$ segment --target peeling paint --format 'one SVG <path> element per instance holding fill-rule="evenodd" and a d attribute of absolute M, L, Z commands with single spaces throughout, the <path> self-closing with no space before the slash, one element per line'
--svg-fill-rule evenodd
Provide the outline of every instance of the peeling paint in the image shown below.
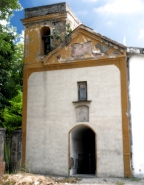
<path fill-rule="evenodd" d="M 114 50 L 113 53 L 115 55 L 120 55 L 120 53 L 118 51 Z"/>
<path fill-rule="evenodd" d="M 25 58 L 29 57 L 28 56 L 28 50 L 26 48 L 24 54 Z"/>
<path fill-rule="evenodd" d="M 117 42 L 114 41 L 111 42 L 111 40 L 105 37 L 106 39 L 101 38 L 101 42 L 109 46 L 122 51 L 122 52 L 124 52 L 124 48 L 122 47 L 123 45 L 120 46 L 120 44 L 119 45 L 116 45 L 116 44 L 119 44 Z M 126 47 L 124 46 L 126 48 Z M 107 39 L 107 40 L 106 40 Z M 114 42 L 114 43 L 113 42 Z"/>
<path fill-rule="evenodd" d="M 27 45 L 29 41 L 29 36 L 30 35 L 26 34 L 25 39 L 25 44 Z"/>
<path fill-rule="evenodd" d="M 109 47 L 99 43 L 97 44 L 95 45 L 97 46 L 95 46 L 97 50 L 99 49 L 101 53 L 105 53 L 103 54 L 108 55 L 108 53 Z"/>
<path fill-rule="evenodd" d="M 116 56 L 108 56 L 108 58 L 116 58 Z"/>
<path fill-rule="evenodd" d="M 101 50 L 100 52 L 100 49 L 95 49 L 91 51 L 94 53 L 92 54 L 100 54 Z"/>
<path fill-rule="evenodd" d="M 34 42 L 34 41 L 33 37 L 30 37 L 29 40 L 29 42 Z"/>
<path fill-rule="evenodd" d="M 38 63 L 41 59 L 40 52 L 37 52 L 36 55 L 36 62 Z"/>
<path fill-rule="evenodd" d="M 59 55 L 58 54 L 57 59 L 60 59 L 61 57 L 61 55 Z"/>
<path fill-rule="evenodd" d="M 76 43 L 71 46 L 71 53 L 72 57 L 80 57 L 85 55 L 89 53 L 92 53 L 92 49 L 91 42 L 87 42 L 83 44 Z"/>

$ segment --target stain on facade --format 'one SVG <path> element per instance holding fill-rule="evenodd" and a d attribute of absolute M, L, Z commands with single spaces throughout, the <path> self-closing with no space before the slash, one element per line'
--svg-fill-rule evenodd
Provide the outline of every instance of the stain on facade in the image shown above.
<path fill-rule="evenodd" d="M 102 44 L 96 44 L 95 47 L 96 49 L 100 50 L 100 53 L 105 55 L 108 56 L 108 53 L 109 47 Z"/>
<path fill-rule="evenodd" d="M 71 46 L 71 54 L 72 52 L 71 56 L 74 57 L 79 58 L 87 54 L 91 54 L 92 53 L 92 49 L 91 42 L 87 42 L 82 44 L 76 43 Z"/>
<path fill-rule="evenodd" d="M 120 55 L 120 52 L 119 52 L 115 50 L 113 51 L 113 55 L 116 55 L 114 56 Z"/>
<path fill-rule="evenodd" d="M 76 109 L 76 121 L 79 122 L 88 122 L 89 120 L 89 107 L 85 105 L 79 105 L 81 106 L 77 106 Z"/>

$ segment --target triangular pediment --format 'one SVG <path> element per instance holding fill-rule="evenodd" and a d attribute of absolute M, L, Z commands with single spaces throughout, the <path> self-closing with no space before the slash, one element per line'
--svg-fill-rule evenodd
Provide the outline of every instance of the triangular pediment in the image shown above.
<path fill-rule="evenodd" d="M 125 46 L 114 41 L 95 32 L 89 28 L 82 25 L 81 25 L 72 32 L 67 39 L 64 39 L 62 43 L 56 48 L 52 51 L 43 59 L 44 65 L 54 64 L 61 63 L 75 62 L 78 60 L 91 60 L 95 59 L 96 60 L 103 59 L 116 58 L 124 56 L 126 52 L 126 48 Z"/>

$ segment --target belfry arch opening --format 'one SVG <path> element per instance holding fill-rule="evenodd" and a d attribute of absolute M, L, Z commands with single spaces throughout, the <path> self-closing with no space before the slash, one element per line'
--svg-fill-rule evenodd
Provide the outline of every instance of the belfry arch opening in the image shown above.
<path fill-rule="evenodd" d="M 87 174 L 96 174 L 96 135 L 90 127 L 83 125 L 79 125 L 71 130 L 70 135 L 70 171 L 70 175 Z"/>
<path fill-rule="evenodd" d="M 42 45 L 42 49 L 41 53 L 45 55 L 49 53 L 51 49 L 51 43 L 50 34 L 51 36 L 50 28 L 48 27 L 43 27 L 41 30 Z"/>

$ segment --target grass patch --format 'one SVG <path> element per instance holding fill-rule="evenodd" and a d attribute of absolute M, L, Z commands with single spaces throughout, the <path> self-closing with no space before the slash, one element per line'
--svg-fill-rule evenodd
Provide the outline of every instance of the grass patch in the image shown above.
<path fill-rule="evenodd" d="M 115 184 L 118 185 L 124 185 L 125 183 L 117 181 Z"/>
<path fill-rule="evenodd" d="M 0 179 L 0 184 L 3 185 L 15 185 L 16 182 L 12 180 L 2 181 L 4 180 L 1 181 Z"/>
<path fill-rule="evenodd" d="M 61 179 L 56 179 L 54 180 L 58 183 L 78 183 L 76 182 L 82 180 L 76 177 L 66 177 Z"/>
<path fill-rule="evenodd" d="M 133 177 L 129 179 L 132 181 L 140 181 L 141 179 Z"/>

